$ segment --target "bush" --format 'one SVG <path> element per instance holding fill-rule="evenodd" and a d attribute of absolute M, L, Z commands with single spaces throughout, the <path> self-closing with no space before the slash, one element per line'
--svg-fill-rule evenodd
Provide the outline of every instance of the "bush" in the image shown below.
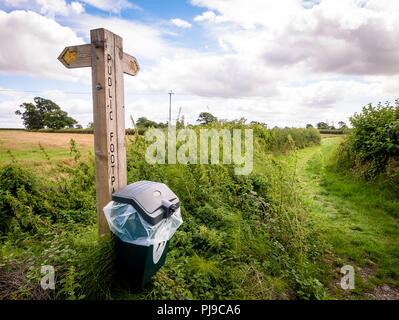
<path fill-rule="evenodd" d="M 276 127 L 272 129 L 267 129 L 264 125 L 255 123 L 248 126 L 248 127 L 254 130 L 254 134 L 257 138 L 257 139 L 262 141 L 262 147 L 265 151 L 278 152 L 278 153 L 290 151 L 295 147 L 299 149 L 311 146 L 320 144 L 321 137 L 317 129 L 312 127 L 306 128 L 280 128 Z"/>
<path fill-rule="evenodd" d="M 16 232 L 16 228 L 31 234 L 38 232 L 38 228 L 42 228 L 53 223 L 61 222 L 74 223 L 80 222 L 86 224 L 94 220 L 90 212 L 95 212 L 95 179 L 94 158 L 86 162 L 79 161 L 79 157 L 75 157 L 75 166 L 71 167 L 59 165 L 57 175 L 51 180 L 38 179 L 33 171 L 22 166 L 15 161 L 9 164 L 0 167 L 0 236 L 12 232 Z M 71 142 L 73 147 L 73 139 Z"/>
<path fill-rule="evenodd" d="M 312 232 L 294 192 L 292 182 L 293 173 L 280 163 L 273 161 L 269 154 L 269 150 L 278 150 L 287 151 L 295 147 L 297 143 L 301 147 L 318 143 L 321 137 L 315 129 L 279 129 L 267 130 L 263 125 L 253 124 L 246 126 L 237 122 L 220 125 L 229 128 L 252 128 L 254 132 L 254 161 L 263 168 L 261 173 L 254 172 L 248 176 L 235 176 L 233 165 L 176 164 L 172 165 L 149 165 L 143 157 L 147 143 L 142 137 L 135 138 L 128 152 L 128 181 L 148 180 L 165 182 L 180 199 L 184 223 L 172 239 L 167 263 L 151 285 L 132 297 L 142 299 L 147 297 L 173 299 L 193 298 L 197 299 L 254 298 L 271 298 L 268 294 L 268 283 L 262 283 L 263 290 L 253 292 L 253 284 L 258 283 L 260 279 L 282 279 L 292 287 L 297 288 L 298 292 L 288 290 L 290 295 L 306 298 L 322 297 L 323 286 L 316 279 L 317 273 L 307 274 L 301 270 L 306 264 L 310 264 L 319 258 L 322 246 Z M 318 283 L 314 287 L 308 283 Z M 278 292 L 273 298 L 280 297 Z"/>
<path fill-rule="evenodd" d="M 395 106 L 391 106 L 388 101 L 384 107 L 380 102 L 375 108 L 370 104 L 364 107 L 362 113 L 353 115 L 350 119 L 353 128 L 349 138 L 353 152 L 362 161 L 369 162 L 371 174 L 375 175 L 384 171 L 390 157 L 394 157 L 399 156 L 399 100 L 396 99 Z"/>
<path fill-rule="evenodd" d="M 319 133 L 322 134 L 336 134 L 338 135 L 347 133 L 344 131 L 346 130 L 342 130 L 336 129 L 335 130 L 329 129 L 319 129 Z"/>
<path fill-rule="evenodd" d="M 339 145 L 332 155 L 329 167 L 344 173 L 351 172 L 360 177 L 383 185 L 396 195 L 399 191 L 399 100 L 395 100 L 395 106 L 390 105 L 388 102 L 383 106 L 380 102 L 375 108 L 370 104 L 364 107 L 360 114 L 355 114 L 350 120 L 353 127 L 347 139 Z"/>
<path fill-rule="evenodd" d="M 93 134 L 94 132 L 94 128 L 79 129 L 75 128 L 67 128 L 63 129 L 58 129 L 60 130 L 52 129 L 45 129 L 29 130 L 27 131 L 38 132 L 59 133 L 64 133 L 85 134 Z M 133 129 L 126 129 L 126 134 L 129 135 L 135 135 L 136 131 Z M 142 128 L 138 128 L 138 132 L 139 136 L 144 134 L 146 129 Z M 24 129 L 12 129 L 13 130 L 26 130 Z M 10 129 L 6 129 L 6 130 L 10 130 Z"/>

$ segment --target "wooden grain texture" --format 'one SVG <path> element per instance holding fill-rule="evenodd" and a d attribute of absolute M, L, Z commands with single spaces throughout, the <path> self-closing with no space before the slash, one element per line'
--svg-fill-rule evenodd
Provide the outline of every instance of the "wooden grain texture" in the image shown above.
<path fill-rule="evenodd" d="M 92 67 L 93 93 L 93 114 L 94 122 L 96 177 L 97 202 L 98 224 L 98 230 L 100 235 L 109 232 L 109 228 L 103 212 L 104 207 L 111 199 L 112 192 L 117 189 L 118 181 L 118 173 L 117 144 L 115 143 L 117 138 L 116 131 L 115 82 L 114 37 L 112 33 L 104 29 L 91 30 L 91 41 L 93 45 Z"/>
<path fill-rule="evenodd" d="M 91 67 L 92 48 L 92 44 L 87 44 L 83 45 L 79 45 L 66 47 L 61 53 L 58 58 L 58 59 L 64 66 L 68 68 L 72 68 Z"/>
<path fill-rule="evenodd" d="M 104 208 L 112 198 L 112 193 L 125 186 L 127 182 L 126 157 L 125 122 L 124 89 L 124 73 L 136 75 L 139 69 L 138 64 L 135 58 L 123 52 L 123 43 L 122 38 L 105 29 L 101 28 L 90 31 L 91 43 L 87 45 L 66 47 L 58 58 L 67 68 L 92 67 L 93 115 L 96 176 L 96 184 L 98 227 L 99 235 L 110 232 L 109 227 L 103 212 Z"/>
<path fill-rule="evenodd" d="M 135 57 L 132 56 L 126 53 L 123 53 L 122 64 L 123 72 L 130 75 L 135 76 L 138 72 L 140 69 L 139 65 Z"/>

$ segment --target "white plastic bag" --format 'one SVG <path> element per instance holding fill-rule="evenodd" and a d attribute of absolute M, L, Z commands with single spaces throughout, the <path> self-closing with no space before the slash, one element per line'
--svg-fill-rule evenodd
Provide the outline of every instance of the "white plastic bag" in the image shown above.
<path fill-rule="evenodd" d="M 152 225 L 145 221 L 132 205 L 111 201 L 105 206 L 103 210 L 111 231 L 123 241 L 126 242 L 138 245 L 147 246 L 170 240 L 177 229 L 183 222 L 179 207 L 168 219 L 162 219 L 157 225 Z"/>

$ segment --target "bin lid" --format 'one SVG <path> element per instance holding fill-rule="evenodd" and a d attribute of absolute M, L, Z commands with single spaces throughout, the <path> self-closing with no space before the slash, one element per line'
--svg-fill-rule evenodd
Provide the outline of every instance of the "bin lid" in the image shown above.
<path fill-rule="evenodd" d="M 131 204 L 146 221 L 152 225 L 154 225 L 173 214 L 179 207 L 179 200 L 176 195 L 172 192 L 166 184 L 158 182 L 148 181 L 139 181 L 128 185 L 112 194 L 112 200 L 121 203 Z"/>

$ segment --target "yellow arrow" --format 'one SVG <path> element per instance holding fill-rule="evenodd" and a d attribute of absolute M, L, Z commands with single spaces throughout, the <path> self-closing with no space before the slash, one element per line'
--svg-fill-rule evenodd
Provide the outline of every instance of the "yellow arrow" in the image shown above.
<path fill-rule="evenodd" d="M 69 49 L 67 49 L 62 58 L 69 66 L 71 64 L 69 63 L 76 61 L 76 51 L 69 51 Z"/>
<path fill-rule="evenodd" d="M 135 72 L 133 73 L 136 74 L 138 70 L 138 68 L 137 64 L 135 60 L 131 61 L 130 60 L 130 65 L 131 69 Z"/>

